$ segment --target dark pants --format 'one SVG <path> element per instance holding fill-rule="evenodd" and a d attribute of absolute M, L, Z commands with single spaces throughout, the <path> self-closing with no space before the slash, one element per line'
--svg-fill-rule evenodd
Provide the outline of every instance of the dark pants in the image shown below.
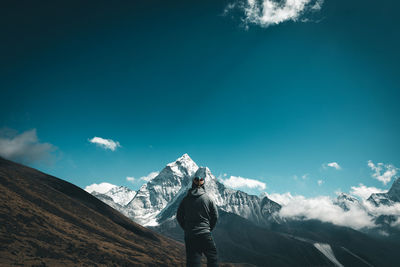
<path fill-rule="evenodd" d="M 191 236 L 185 235 L 186 255 L 186 267 L 194 267 L 201 266 L 201 261 L 202 253 L 204 253 L 207 259 L 207 267 L 217 267 L 218 265 L 217 252 L 215 244 L 212 237 L 211 233 L 206 233 L 204 234 Z"/>

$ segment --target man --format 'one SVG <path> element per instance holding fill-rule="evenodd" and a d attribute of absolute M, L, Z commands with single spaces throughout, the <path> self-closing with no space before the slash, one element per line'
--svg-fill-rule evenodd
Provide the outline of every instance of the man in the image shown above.
<path fill-rule="evenodd" d="M 207 267 L 213 267 L 218 266 L 217 253 L 216 247 L 212 237 L 211 232 L 214 228 L 218 219 L 218 212 L 215 204 L 206 193 L 204 188 L 205 178 L 195 177 L 193 180 L 191 188 L 180 204 L 177 211 L 177 219 L 185 234 L 186 256 L 186 261 L 187 267 L 201 266 L 201 261 L 202 253 L 204 253 L 207 258 Z"/>

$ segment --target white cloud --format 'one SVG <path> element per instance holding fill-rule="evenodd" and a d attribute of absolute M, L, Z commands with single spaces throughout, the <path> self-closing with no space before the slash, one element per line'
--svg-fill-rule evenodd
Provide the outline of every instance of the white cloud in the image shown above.
<path fill-rule="evenodd" d="M 224 15 L 230 12 L 234 9 L 237 8 L 244 12 L 244 16 L 243 20 L 245 24 L 254 24 L 262 27 L 266 27 L 288 21 L 296 21 L 306 13 L 311 12 L 319 11 L 322 7 L 324 0 L 251 0 L 243 0 L 233 4 L 228 4 L 224 11 Z"/>
<path fill-rule="evenodd" d="M 16 131 L 12 129 L 6 128 L 0 129 L 0 156 L 15 161 L 24 163 L 28 163 L 51 159 L 51 152 L 55 151 L 56 147 L 49 143 L 40 143 L 38 139 L 36 129 L 32 129 L 24 132 L 20 134 Z"/>
<path fill-rule="evenodd" d="M 381 205 L 377 207 L 370 202 L 365 200 L 362 202 L 368 213 L 375 216 L 385 215 L 389 215 L 400 216 L 400 203 L 396 203 L 392 205 Z"/>
<path fill-rule="evenodd" d="M 118 186 L 109 183 L 103 182 L 104 183 L 97 184 L 93 184 L 85 187 L 85 191 L 92 193 L 94 191 L 104 194 L 105 193 L 112 189 L 113 188 Z"/>
<path fill-rule="evenodd" d="M 362 199 L 366 199 L 370 197 L 372 193 L 383 193 L 387 192 L 387 191 L 374 187 L 368 187 L 360 183 L 359 186 L 352 186 L 351 189 L 350 194 L 361 198 Z"/>
<path fill-rule="evenodd" d="M 333 199 L 327 196 L 319 196 L 310 198 L 300 195 L 292 195 L 289 191 L 283 194 L 275 193 L 271 194 L 267 194 L 268 198 L 282 205 L 282 207 L 278 214 L 282 218 L 286 219 L 307 220 L 315 219 L 324 222 L 328 222 L 336 225 L 350 227 L 357 230 L 364 228 L 372 228 L 377 227 L 374 222 L 376 217 L 383 215 L 393 215 L 399 217 L 399 219 L 392 224 L 392 226 L 400 227 L 400 206 L 400 202 L 390 206 L 380 205 L 382 206 L 377 207 L 364 198 L 360 203 L 360 205 L 349 205 L 349 210 L 345 211 L 335 203 L 336 199 Z M 360 188 L 364 186 L 361 183 Z"/>
<path fill-rule="evenodd" d="M 397 174 L 398 169 L 394 166 L 390 164 L 379 163 L 375 164 L 370 160 L 369 159 L 368 164 L 368 165 L 374 173 L 373 172 L 372 177 L 380 181 L 385 185 L 390 182 L 393 177 Z"/>
<path fill-rule="evenodd" d="M 331 167 L 336 169 L 337 170 L 341 170 L 341 166 L 336 162 L 333 162 L 325 164 L 322 165 L 325 170 L 327 167 Z"/>
<path fill-rule="evenodd" d="M 152 172 L 150 173 L 146 176 L 144 176 L 140 177 L 140 179 L 145 181 L 147 182 L 151 180 L 156 177 L 159 173 L 160 172 Z"/>
<path fill-rule="evenodd" d="M 126 179 L 128 182 L 132 182 L 132 184 L 135 180 L 135 178 L 133 177 L 128 177 L 130 176 L 126 177 Z"/>
<path fill-rule="evenodd" d="M 89 142 L 94 143 L 99 146 L 105 149 L 110 149 L 108 150 L 114 151 L 119 147 L 121 147 L 120 143 L 118 141 L 114 141 L 111 139 L 106 139 L 99 137 L 93 137 L 93 138 L 89 140 Z"/>
<path fill-rule="evenodd" d="M 354 229 L 369 228 L 374 227 L 373 218 L 364 210 L 355 206 L 350 207 L 349 211 L 345 211 L 338 206 L 334 204 L 332 199 L 326 196 L 321 196 L 313 198 L 306 198 L 303 196 L 290 196 L 290 198 L 284 196 L 286 203 L 279 212 L 279 215 L 283 218 L 287 218 L 305 220 L 317 219 L 323 222 L 329 222 L 337 225 L 350 227 Z"/>
<path fill-rule="evenodd" d="M 266 189 L 266 184 L 260 181 L 253 179 L 245 178 L 238 176 L 230 176 L 230 178 L 224 180 L 220 180 L 227 186 L 233 188 L 243 188 L 248 187 L 246 188 L 264 190 Z"/>
<path fill-rule="evenodd" d="M 318 180 L 317 182 L 320 187 L 322 185 L 324 181 L 322 180 Z"/>

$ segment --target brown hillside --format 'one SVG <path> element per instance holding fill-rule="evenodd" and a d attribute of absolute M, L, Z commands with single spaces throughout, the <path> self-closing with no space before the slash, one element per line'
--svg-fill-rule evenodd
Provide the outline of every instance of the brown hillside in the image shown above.
<path fill-rule="evenodd" d="M 183 266 L 185 258 L 184 244 L 178 242 L 160 235 L 133 222 L 85 191 L 75 185 L 25 166 L 0 158 L 0 265 L 5 266 L 13 265 L 40 266 L 94 266 Z"/>

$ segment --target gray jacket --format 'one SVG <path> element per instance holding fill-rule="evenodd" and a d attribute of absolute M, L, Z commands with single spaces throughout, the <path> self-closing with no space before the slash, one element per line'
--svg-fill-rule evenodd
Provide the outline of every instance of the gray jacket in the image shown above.
<path fill-rule="evenodd" d="M 197 235 L 209 232 L 213 230 L 217 222 L 218 218 L 218 213 L 217 208 L 215 204 L 206 193 L 205 189 L 202 187 L 196 187 L 190 189 L 180 204 L 178 208 L 176 217 L 179 224 L 184 230 L 186 235 Z"/>

